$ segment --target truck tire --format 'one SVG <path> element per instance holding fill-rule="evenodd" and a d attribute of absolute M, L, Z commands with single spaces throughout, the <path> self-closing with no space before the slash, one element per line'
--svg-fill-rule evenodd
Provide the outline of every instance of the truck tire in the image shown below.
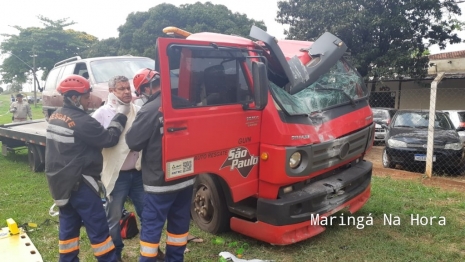
<path fill-rule="evenodd" d="M 223 191 L 215 176 L 207 174 L 202 174 L 197 177 L 195 182 L 191 207 L 191 217 L 197 226 L 204 231 L 214 234 L 221 233 L 229 230 L 229 226 L 231 215 L 228 209 Z"/>
<path fill-rule="evenodd" d="M 44 148 L 41 146 L 32 144 L 28 144 L 28 160 L 31 171 L 36 172 L 41 172 L 43 171 L 45 166 L 43 161 L 44 157 Z"/>

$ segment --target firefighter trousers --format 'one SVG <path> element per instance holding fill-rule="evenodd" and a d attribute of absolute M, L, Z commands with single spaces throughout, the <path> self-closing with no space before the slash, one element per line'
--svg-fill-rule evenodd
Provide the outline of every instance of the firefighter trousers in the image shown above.
<path fill-rule="evenodd" d="M 193 185 L 178 191 L 169 193 L 157 194 L 146 193 L 142 215 L 143 221 L 140 239 L 141 251 L 139 262 L 155 262 L 158 250 L 160 240 L 165 221 L 167 221 L 167 234 L 165 258 L 165 262 L 180 262 L 184 261 L 184 253 L 186 246 L 190 220 L 190 208 L 193 190 Z"/>
<path fill-rule="evenodd" d="M 105 213 L 101 198 L 97 195 L 93 189 L 83 182 L 79 186 L 77 191 L 73 191 L 67 205 L 59 208 L 59 262 L 78 262 L 80 229 L 83 222 L 92 247 L 94 255 L 99 262 L 113 262 L 117 260 L 115 253 L 115 247 L 109 234 L 109 230 Z"/>

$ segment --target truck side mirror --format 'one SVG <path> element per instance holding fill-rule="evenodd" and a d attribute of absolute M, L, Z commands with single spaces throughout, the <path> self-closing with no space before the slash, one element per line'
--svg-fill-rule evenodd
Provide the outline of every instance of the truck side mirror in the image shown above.
<path fill-rule="evenodd" d="M 254 88 L 254 92 L 255 110 L 263 110 L 266 106 L 268 102 L 268 84 L 267 69 L 264 63 L 255 61 L 252 61 L 252 71 Z"/>

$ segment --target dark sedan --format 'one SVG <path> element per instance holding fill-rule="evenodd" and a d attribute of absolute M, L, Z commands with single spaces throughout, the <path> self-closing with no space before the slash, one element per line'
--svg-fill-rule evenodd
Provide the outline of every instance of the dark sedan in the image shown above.
<path fill-rule="evenodd" d="M 429 111 L 399 110 L 388 127 L 388 131 L 386 137 L 386 146 L 383 152 L 382 161 L 384 167 L 393 167 L 397 164 L 407 167 L 425 167 L 428 133 Z M 433 166 L 442 168 L 448 173 L 461 173 L 464 165 L 464 149 L 459 136 L 448 116 L 444 113 L 436 111 L 434 125 L 434 141 Z"/>

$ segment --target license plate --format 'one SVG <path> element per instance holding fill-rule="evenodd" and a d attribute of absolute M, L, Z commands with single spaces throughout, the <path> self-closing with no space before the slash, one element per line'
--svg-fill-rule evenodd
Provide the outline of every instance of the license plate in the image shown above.
<path fill-rule="evenodd" d="M 414 156 L 414 160 L 417 161 L 426 161 L 426 155 L 422 154 L 415 154 Z M 436 160 L 436 156 L 434 154 L 433 156 L 433 162 L 437 161 Z"/>

